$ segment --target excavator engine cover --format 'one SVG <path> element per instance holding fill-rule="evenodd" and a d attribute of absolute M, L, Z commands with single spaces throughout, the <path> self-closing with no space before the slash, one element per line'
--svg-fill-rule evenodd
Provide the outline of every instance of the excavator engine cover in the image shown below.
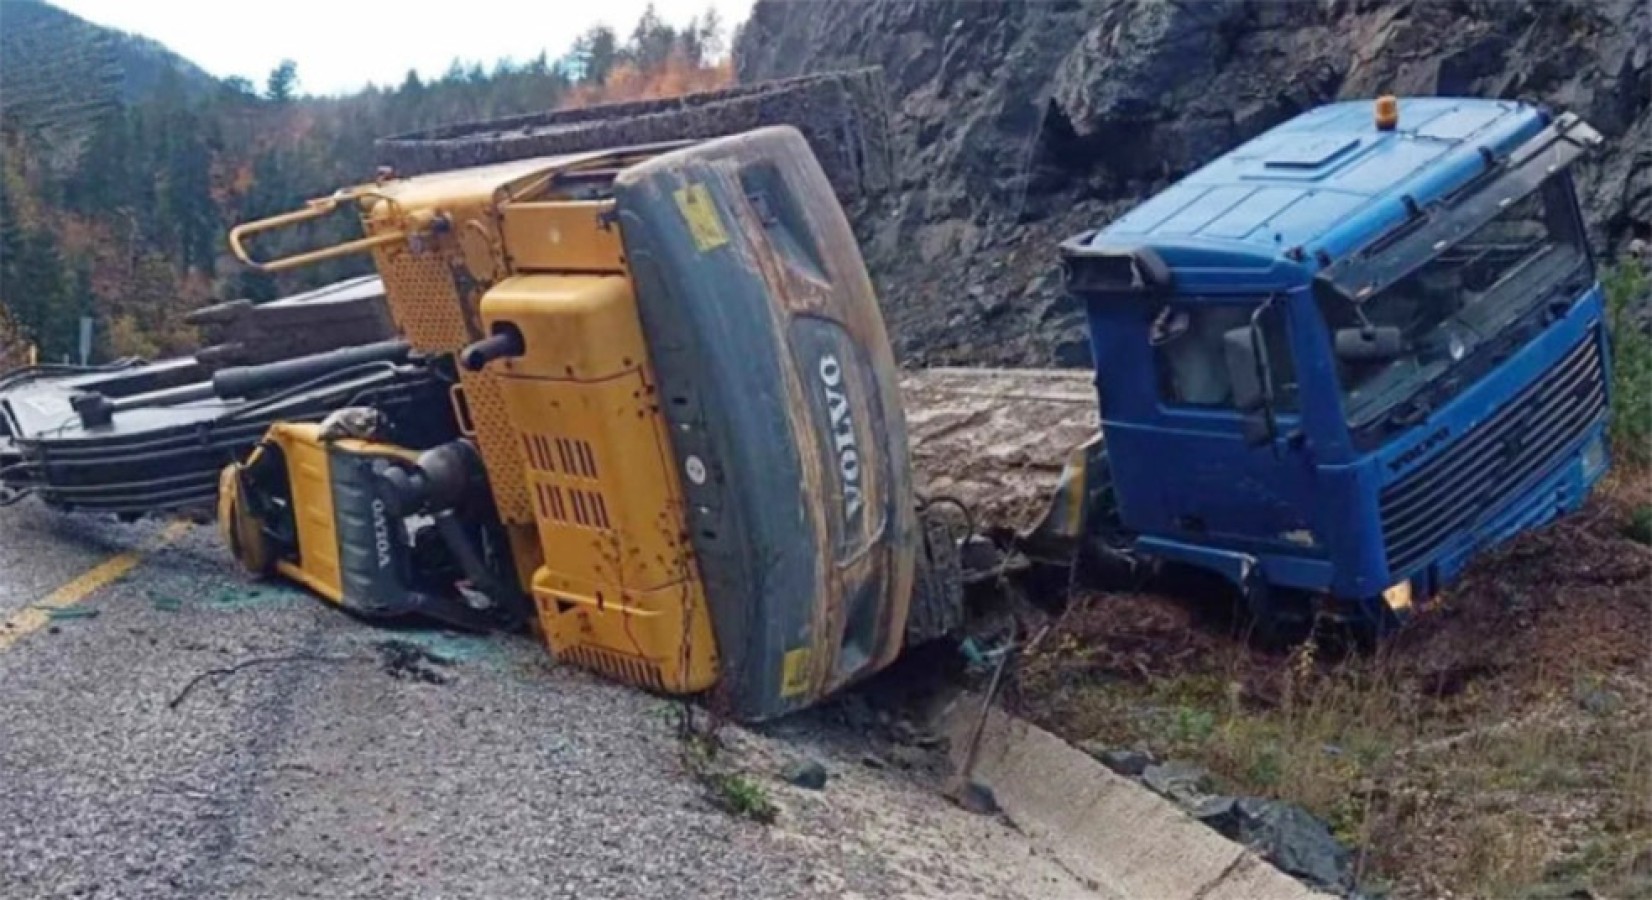
<path fill-rule="evenodd" d="M 871 283 L 852 232 L 821 168 L 798 130 L 776 126 L 692 146 L 653 158 L 619 173 L 614 189 L 622 239 L 686 506 L 686 525 L 712 614 L 720 667 L 719 692 L 736 718 L 759 721 L 799 709 L 888 664 L 900 651 L 920 541 L 895 363 Z"/>

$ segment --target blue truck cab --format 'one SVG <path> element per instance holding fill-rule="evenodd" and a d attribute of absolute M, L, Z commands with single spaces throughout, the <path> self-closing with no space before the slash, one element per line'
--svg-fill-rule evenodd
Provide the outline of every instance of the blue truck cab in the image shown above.
<path fill-rule="evenodd" d="M 1475 554 L 1578 507 L 1607 467 L 1608 357 L 1602 298 L 1568 168 L 1602 138 L 1578 118 L 1515 102 L 1444 98 L 1384 99 L 1322 106 L 1283 123 L 1201 168 L 1104 228 L 1078 235 L 1061 245 L 1068 289 L 1085 302 L 1114 504 L 1112 528 L 1140 555 L 1215 571 L 1237 585 L 1264 622 L 1325 613 L 1389 624 L 1449 584 Z"/>

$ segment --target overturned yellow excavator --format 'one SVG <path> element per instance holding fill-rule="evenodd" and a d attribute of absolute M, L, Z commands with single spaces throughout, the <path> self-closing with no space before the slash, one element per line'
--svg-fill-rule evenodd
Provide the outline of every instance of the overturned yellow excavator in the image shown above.
<path fill-rule="evenodd" d="M 347 610 L 369 617 L 425 616 L 468 628 L 534 627 L 556 657 L 658 692 L 704 692 L 736 719 L 763 720 L 804 706 L 888 664 L 902 648 L 912 605 L 955 602 L 961 590 L 950 573 L 936 573 L 914 497 L 895 364 L 872 287 L 847 221 L 808 143 L 791 127 L 769 127 L 726 138 L 554 156 L 399 178 L 389 173 L 285 215 L 240 226 L 230 236 L 236 255 L 259 270 L 280 271 L 350 254 L 371 253 L 411 363 L 450 382 L 450 403 L 389 410 L 353 405 L 318 423 L 277 422 L 248 457 L 222 473 L 219 521 L 239 561 L 254 572 L 292 579 Z M 365 236 L 282 259 L 257 259 L 247 245 L 256 235 L 351 210 Z"/>

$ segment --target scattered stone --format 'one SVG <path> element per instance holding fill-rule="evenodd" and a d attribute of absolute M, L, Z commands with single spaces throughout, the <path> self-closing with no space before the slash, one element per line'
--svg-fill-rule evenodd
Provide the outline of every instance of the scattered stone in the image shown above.
<path fill-rule="evenodd" d="M 1196 819 L 1231 840 L 1237 840 L 1239 832 L 1239 818 L 1236 799 L 1228 796 L 1211 796 L 1196 803 L 1187 811 Z"/>
<path fill-rule="evenodd" d="M 882 757 L 874 753 L 868 752 L 863 755 L 861 759 L 862 764 L 870 768 L 879 770 L 888 768 L 889 762 Z"/>
<path fill-rule="evenodd" d="M 828 774 L 824 766 L 818 761 L 811 759 L 805 759 L 792 764 L 782 773 L 783 780 L 795 786 L 816 791 L 823 790 L 827 784 Z"/>
<path fill-rule="evenodd" d="M 1148 767 L 1158 763 L 1152 754 L 1139 750 L 1111 749 L 1093 749 L 1085 747 L 1086 752 L 1117 774 L 1128 777 L 1140 777 Z"/>
<path fill-rule="evenodd" d="M 1208 798 L 1211 785 L 1211 776 L 1206 769 L 1186 762 L 1175 760 L 1146 766 L 1140 776 L 1144 784 L 1153 791 L 1186 807 L 1190 807 Z"/>
<path fill-rule="evenodd" d="M 917 736 L 913 745 L 926 750 L 941 750 L 950 746 L 950 739 L 946 736 L 930 732 L 926 732 Z"/>
<path fill-rule="evenodd" d="M 1607 716 L 1616 712 L 1621 706 L 1621 699 L 1618 694 L 1608 689 L 1597 687 L 1591 687 L 1578 691 L 1575 695 L 1578 705 L 1584 710 L 1596 716 Z"/>
<path fill-rule="evenodd" d="M 892 730 L 894 740 L 899 744 L 931 751 L 947 743 L 946 738 L 922 727 L 907 718 L 896 719 Z"/>
<path fill-rule="evenodd" d="M 1256 798 L 1242 798 L 1232 806 L 1237 819 L 1237 839 L 1284 871 L 1315 887 L 1345 892 L 1352 884 L 1351 852 L 1336 840 L 1325 823 L 1297 805 Z"/>
<path fill-rule="evenodd" d="M 381 668 L 385 673 L 398 680 L 416 681 L 434 685 L 445 685 L 451 682 L 452 676 L 441 671 L 435 667 L 449 668 L 453 665 L 452 661 L 408 641 L 392 639 L 377 642 L 373 644 L 379 652 Z"/>
<path fill-rule="evenodd" d="M 1090 345 L 1087 339 L 1072 339 L 1060 342 L 1055 347 L 1053 353 L 1053 362 L 1057 367 L 1068 368 L 1088 368 L 1094 366 Z"/>
<path fill-rule="evenodd" d="M 876 713 L 863 695 L 854 692 L 843 697 L 838 706 L 844 724 L 852 730 L 858 732 L 867 732 L 876 726 Z"/>
<path fill-rule="evenodd" d="M 921 769 L 935 761 L 935 754 L 914 744 L 897 744 L 889 748 L 888 755 L 888 760 L 901 769 Z"/>
<path fill-rule="evenodd" d="M 979 782 L 973 781 L 964 781 L 948 792 L 949 799 L 966 811 L 980 815 L 996 815 L 1001 808 L 991 788 Z"/>

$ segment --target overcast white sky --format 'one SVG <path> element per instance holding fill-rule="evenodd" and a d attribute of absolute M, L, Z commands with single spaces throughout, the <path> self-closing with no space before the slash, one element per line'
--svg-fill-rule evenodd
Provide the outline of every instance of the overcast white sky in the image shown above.
<path fill-rule="evenodd" d="M 393 3 L 364 0 L 264 0 L 260 2 L 226 2 L 222 0 L 51 0 L 59 6 L 93 22 L 153 38 L 217 76 L 241 75 L 261 88 L 268 73 L 285 57 L 297 62 L 301 91 L 318 94 L 345 93 L 372 83 L 398 85 L 410 68 L 425 76 L 440 76 L 454 59 L 488 65 L 503 57 L 527 61 L 543 51 L 553 60 L 565 52 L 575 37 L 596 23 L 606 22 L 624 38 L 648 5 L 648 0 L 415 0 Z M 678 26 L 710 6 L 716 6 L 728 32 L 747 16 L 754 0 L 653 0 L 658 14 L 667 22 Z"/>

